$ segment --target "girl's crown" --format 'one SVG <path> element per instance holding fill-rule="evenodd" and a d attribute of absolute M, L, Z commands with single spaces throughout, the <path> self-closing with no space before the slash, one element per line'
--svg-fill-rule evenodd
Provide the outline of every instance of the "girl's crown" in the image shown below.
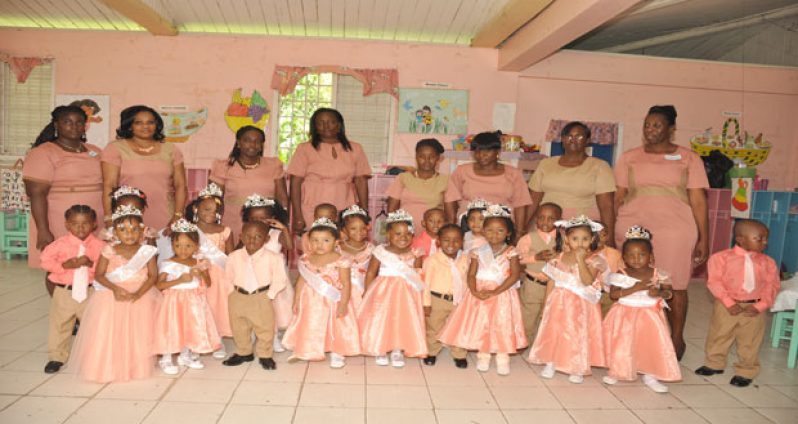
<path fill-rule="evenodd" d="M 275 206 L 275 201 L 270 198 L 266 198 L 258 194 L 252 194 L 246 198 L 245 202 L 243 206 L 244 208 L 265 207 Z"/>
<path fill-rule="evenodd" d="M 359 206 L 355 204 L 345 209 L 342 213 L 342 218 L 345 218 L 352 215 L 360 215 L 366 217 L 368 217 L 368 212 Z"/>
<path fill-rule="evenodd" d="M 115 190 L 112 194 L 113 200 L 118 200 L 123 197 L 128 196 L 136 196 L 142 198 L 146 198 L 146 196 L 137 188 L 125 185 L 122 185 Z"/>
<path fill-rule="evenodd" d="M 636 239 L 647 240 L 651 240 L 651 233 L 646 229 L 640 226 L 636 225 L 631 227 L 626 231 L 625 235 L 625 239 L 630 240 Z"/>
<path fill-rule="evenodd" d="M 199 192 L 198 197 L 200 198 L 213 196 L 221 198 L 223 197 L 223 192 L 221 188 L 216 184 L 214 182 L 210 182 L 206 187 Z"/>
<path fill-rule="evenodd" d="M 490 204 L 487 200 L 479 198 L 477 198 L 468 203 L 466 210 L 469 211 L 473 209 L 487 209 L 490 205 Z"/>
<path fill-rule="evenodd" d="M 500 204 L 490 204 L 482 213 L 484 218 L 494 217 L 511 218 L 511 213 L 508 207 Z"/>
<path fill-rule="evenodd" d="M 198 228 L 195 224 L 191 223 L 183 218 L 180 218 L 170 225 L 170 229 L 171 227 L 172 232 L 183 233 L 197 232 Z"/>
<path fill-rule="evenodd" d="M 311 228 L 311 229 L 319 227 L 328 227 L 332 229 L 336 229 L 337 231 L 337 227 L 336 225 L 333 221 L 326 217 L 322 217 L 317 219 L 312 223 Z"/>
<path fill-rule="evenodd" d="M 395 210 L 397 211 L 389 212 L 385 222 L 387 224 L 399 222 L 403 222 L 408 225 L 408 229 L 410 233 L 414 233 L 413 223 L 413 219 L 411 215 L 406 211 L 402 209 Z"/>
<path fill-rule="evenodd" d="M 143 213 L 139 209 L 131 205 L 119 205 L 112 215 L 112 222 L 120 218 L 128 216 L 136 216 L 141 217 Z"/>
<path fill-rule="evenodd" d="M 599 223 L 595 222 L 590 219 L 585 215 L 580 215 L 567 220 L 559 220 L 554 223 L 556 227 L 562 227 L 566 229 L 579 226 L 589 226 L 592 232 L 597 232 L 601 231 L 604 227 Z"/>

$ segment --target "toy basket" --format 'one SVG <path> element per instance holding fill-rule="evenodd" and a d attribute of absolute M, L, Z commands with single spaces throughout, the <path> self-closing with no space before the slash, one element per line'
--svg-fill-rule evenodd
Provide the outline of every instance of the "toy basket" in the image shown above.
<path fill-rule="evenodd" d="M 713 151 L 717 150 L 730 159 L 743 162 L 749 166 L 755 166 L 764 162 L 767 158 L 771 149 L 771 145 L 768 141 L 760 140 L 758 136 L 756 139 L 747 136 L 744 141 L 740 136 L 740 129 L 738 121 L 734 118 L 730 118 L 723 124 L 723 131 L 721 135 L 702 134 L 692 137 L 690 141 L 692 150 L 702 156 L 708 156 Z M 729 135 L 728 132 L 730 124 L 734 124 L 734 135 Z"/>

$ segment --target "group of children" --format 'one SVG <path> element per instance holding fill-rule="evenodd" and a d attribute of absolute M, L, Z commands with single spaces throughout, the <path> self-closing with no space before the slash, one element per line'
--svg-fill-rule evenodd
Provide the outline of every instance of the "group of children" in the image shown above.
<path fill-rule="evenodd" d="M 355 205 L 339 212 L 329 203 L 316 206 L 313 223 L 302 238 L 296 285 L 290 283 L 283 248 L 292 248 L 285 210 L 272 199 L 250 195 L 241 211 L 244 223 L 237 242 L 230 229 L 220 224 L 224 208 L 221 189 L 210 183 L 187 208 L 185 216 L 161 231 L 157 244 L 141 219 L 147 198 L 135 188 L 123 187 L 113 193 L 114 207 L 107 244 L 95 237 L 96 213 L 78 204 L 64 213 L 69 234 L 46 247 L 41 264 L 57 287 L 51 306 L 48 373 L 57 372 L 66 361 L 85 379 L 107 383 L 149 376 L 157 359 L 164 374 L 177 374 L 181 367 L 203 369 L 200 355 L 211 353 L 229 367 L 256 359 L 264 369 L 275 369 L 274 350 L 291 349 L 288 362 L 330 360 L 331 368 L 344 368 L 346 356 L 373 355 L 377 364 L 403 367 L 406 357 L 418 357 L 432 367 L 444 345 L 449 348 L 456 367 L 467 368 L 466 351 L 476 351 L 476 369 L 487 372 L 494 354 L 497 374 L 510 374 L 510 356 L 531 344 L 526 360 L 544 366 L 540 376 L 550 379 L 560 370 L 576 385 L 595 367 L 608 367 L 605 384 L 638 378 L 657 393 L 668 391 L 660 381 L 677 381 L 682 378 L 662 309 L 671 295 L 669 275 L 653 266 L 652 234 L 640 226 L 631 227 L 619 252 L 604 244 L 608 235 L 601 224 L 582 216 L 563 221 L 559 205 L 541 204 L 528 232 L 517 241 L 510 208 L 478 200 L 470 203 L 460 225 L 446 223 L 442 209 L 427 210 L 419 230 L 410 215 L 401 209 L 387 215 L 385 245 L 373 246 L 369 240 L 369 213 Z M 771 266 L 762 252 L 768 229 L 752 220 L 734 228 L 738 246 L 731 250 L 743 260 L 744 282 L 736 292 L 726 288 L 727 269 L 710 260 L 710 290 L 719 298 L 720 312 L 732 314 L 729 323 L 710 325 L 710 338 L 719 339 L 700 374 L 721 373 L 734 334 L 740 344 L 744 317 L 759 317 L 775 295 Z M 757 327 L 754 342 L 746 344 L 736 378 L 751 381 L 757 370 L 756 354 L 764 329 Z M 70 356 L 69 339 L 76 318 L 82 322 Z M 235 352 L 228 356 L 221 338 L 232 336 Z M 753 254 L 758 267 L 748 266 Z"/>

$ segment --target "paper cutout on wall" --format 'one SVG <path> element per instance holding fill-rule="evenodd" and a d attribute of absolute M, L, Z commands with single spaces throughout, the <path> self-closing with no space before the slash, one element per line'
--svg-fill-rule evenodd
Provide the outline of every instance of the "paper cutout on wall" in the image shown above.
<path fill-rule="evenodd" d="M 164 122 L 164 129 L 165 141 L 179 143 L 186 142 L 190 136 L 200 129 L 204 125 L 207 120 L 208 111 L 206 107 L 200 110 L 191 112 L 159 112 Z"/>
<path fill-rule="evenodd" d="M 468 115 L 468 90 L 460 90 L 420 89 L 408 88 L 399 88 L 400 104 L 398 132 L 402 133 L 441 134 L 462 134 L 467 133 Z"/>
<path fill-rule="evenodd" d="M 240 88 L 233 92 L 232 100 L 224 114 L 227 125 L 234 134 L 242 127 L 249 125 L 264 129 L 269 119 L 270 114 L 270 110 L 266 101 L 257 90 L 253 90 L 251 97 L 242 97 L 242 89 Z"/>
<path fill-rule="evenodd" d="M 86 95 L 60 94 L 56 96 L 56 106 L 71 105 L 77 106 L 86 112 L 88 118 L 86 124 L 86 136 L 88 142 L 101 148 L 107 145 L 108 139 L 114 139 L 110 132 L 110 96 L 106 95 Z"/>
<path fill-rule="evenodd" d="M 731 202 L 731 217 L 736 218 L 750 218 L 751 214 L 752 194 L 752 178 L 731 178 L 731 193 L 732 197 Z"/>

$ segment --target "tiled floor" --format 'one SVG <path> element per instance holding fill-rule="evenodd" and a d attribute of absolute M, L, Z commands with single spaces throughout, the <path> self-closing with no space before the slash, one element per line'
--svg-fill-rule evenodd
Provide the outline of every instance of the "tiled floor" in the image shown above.
<path fill-rule="evenodd" d="M 642 423 L 795 423 L 798 416 L 798 371 L 786 368 L 786 348 L 772 349 L 767 344 L 762 350 L 763 372 L 750 388 L 740 389 L 728 385 L 729 375 L 701 378 L 691 371 L 702 363 L 702 348 L 710 311 L 710 297 L 702 283 L 692 284 L 687 332 L 689 348 L 683 362 L 684 382 L 670 385 L 670 394 L 656 395 L 637 382 L 608 387 L 600 382 L 601 370 L 580 385 L 572 385 L 561 375 L 548 382 L 537 377 L 541 367 L 527 365 L 519 356 L 512 359 L 512 375 L 499 378 L 493 371 L 481 375 L 472 367 L 459 371 L 444 354 L 436 367 L 427 367 L 412 359 L 403 370 L 375 366 L 372 359 L 351 358 L 343 370 L 332 370 L 324 363 L 287 365 L 285 353 L 277 356 L 278 370 L 265 372 L 255 362 L 229 369 L 213 358 L 205 358 L 206 370 L 184 372 L 175 377 L 157 376 L 144 381 L 116 384 L 88 384 L 67 372 L 45 376 L 48 298 L 43 288 L 41 272 L 28 269 L 22 261 L 0 261 L 0 423 L 114 423 L 330 423 L 459 423 Z"/>

